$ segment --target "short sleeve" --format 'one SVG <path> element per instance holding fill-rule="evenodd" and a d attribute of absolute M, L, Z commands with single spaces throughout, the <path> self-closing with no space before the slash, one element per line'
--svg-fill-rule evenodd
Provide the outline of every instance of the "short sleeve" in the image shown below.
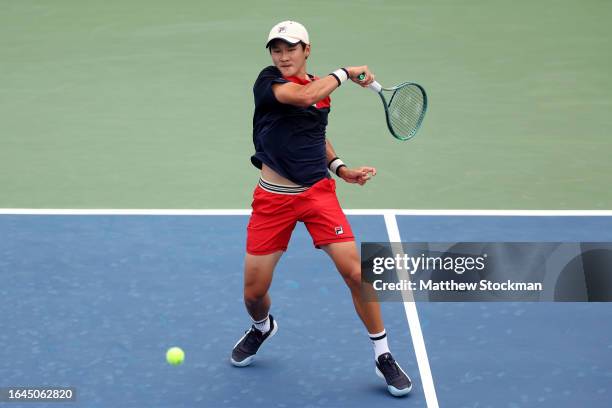
<path fill-rule="evenodd" d="M 274 95 L 272 88 L 272 84 L 279 83 L 281 84 L 290 82 L 283 78 L 279 70 L 273 66 L 268 66 L 261 71 L 254 85 L 253 89 L 255 104 L 255 106 L 276 104 L 279 103 Z"/>

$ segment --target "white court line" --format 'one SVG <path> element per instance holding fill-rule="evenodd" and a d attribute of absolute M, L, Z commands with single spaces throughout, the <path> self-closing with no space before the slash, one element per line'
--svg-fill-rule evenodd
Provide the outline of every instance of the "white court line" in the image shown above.
<path fill-rule="evenodd" d="M 429 408 L 439 408 L 438 402 L 423 336 L 415 302 L 410 291 L 407 295 L 403 293 L 404 299 L 404 307 L 411 335 L 420 374 L 427 406 Z M 384 214 L 385 222 L 389 238 L 389 242 L 397 244 L 392 245 L 394 253 L 402 254 L 401 237 L 394 212 L 388 212 Z"/>
<path fill-rule="evenodd" d="M 406 216 L 548 216 L 585 216 L 612 217 L 612 210 L 443 210 L 395 209 L 348 209 L 344 211 L 347 215 L 377 215 L 392 214 Z M 225 216 L 250 215 L 251 209 L 46 209 L 24 208 L 0 208 L 0 215 L 161 215 L 184 216 Z"/>
<path fill-rule="evenodd" d="M 392 213 L 396 215 L 433 216 L 601 216 L 608 217 L 612 216 L 612 210 L 502 210 L 462 209 L 457 210 L 449 209 L 430 210 L 416 209 L 388 209 L 390 210 L 348 210 L 350 215 L 361 215 L 361 212 L 363 211 L 365 215 L 371 214 Z"/>
<path fill-rule="evenodd" d="M 38 209 L 16 208 L 0 208 L 0 215 L 121 215 L 126 215 L 162 216 L 166 215 L 175 216 L 229 216 L 250 215 L 251 210 L 243 209 L 227 210 L 229 209 L 207 209 L 203 210 L 195 209 Z"/>

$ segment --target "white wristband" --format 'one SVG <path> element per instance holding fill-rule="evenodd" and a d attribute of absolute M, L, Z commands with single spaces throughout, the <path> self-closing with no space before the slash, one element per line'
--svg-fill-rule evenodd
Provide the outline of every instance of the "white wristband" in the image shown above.
<path fill-rule="evenodd" d="M 329 165 L 329 170 L 333 173 L 337 175 L 337 171 L 340 166 L 346 166 L 342 160 L 338 158 L 335 158 Z"/>
<path fill-rule="evenodd" d="M 341 83 L 345 82 L 348 78 L 348 74 L 346 70 L 342 68 L 341 68 L 334 71 L 333 74 L 335 76 L 340 80 L 340 84 Z"/>

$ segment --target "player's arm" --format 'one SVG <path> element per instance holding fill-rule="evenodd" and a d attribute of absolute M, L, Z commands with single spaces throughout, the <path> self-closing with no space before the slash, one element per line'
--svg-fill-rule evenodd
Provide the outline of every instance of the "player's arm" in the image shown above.
<path fill-rule="evenodd" d="M 356 168 L 349 168 L 338 158 L 334 149 L 329 139 L 326 139 L 326 157 L 328 165 L 328 168 L 338 176 L 348 183 L 356 183 L 363 186 L 371 177 L 376 175 L 376 170 L 374 167 L 364 166 Z"/>
<path fill-rule="evenodd" d="M 366 73 L 366 78 L 362 81 L 357 82 L 362 86 L 366 86 L 374 80 L 374 77 L 366 66 L 359 66 L 357 67 L 348 67 L 338 70 L 327 76 L 316 81 L 313 81 L 306 85 L 301 85 L 290 82 L 282 84 L 272 84 L 272 90 L 276 99 L 281 103 L 294 105 L 302 107 L 307 107 L 312 105 L 327 97 L 347 79 L 356 80 L 361 73 Z"/>
<path fill-rule="evenodd" d="M 278 101 L 284 104 L 288 104 L 306 108 L 316 103 L 330 95 L 334 90 L 338 88 L 339 84 L 333 76 L 329 75 L 316 81 L 314 81 L 306 85 L 301 85 L 290 82 L 282 84 L 273 84 L 272 89 L 275 96 Z"/>

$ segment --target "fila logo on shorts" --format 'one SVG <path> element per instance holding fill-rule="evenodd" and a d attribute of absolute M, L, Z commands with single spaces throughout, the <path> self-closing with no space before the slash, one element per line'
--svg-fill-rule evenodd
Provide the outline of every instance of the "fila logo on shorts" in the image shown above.
<path fill-rule="evenodd" d="M 344 233 L 342 226 L 337 226 L 336 228 L 335 226 L 335 231 L 336 235 L 340 235 Z"/>

